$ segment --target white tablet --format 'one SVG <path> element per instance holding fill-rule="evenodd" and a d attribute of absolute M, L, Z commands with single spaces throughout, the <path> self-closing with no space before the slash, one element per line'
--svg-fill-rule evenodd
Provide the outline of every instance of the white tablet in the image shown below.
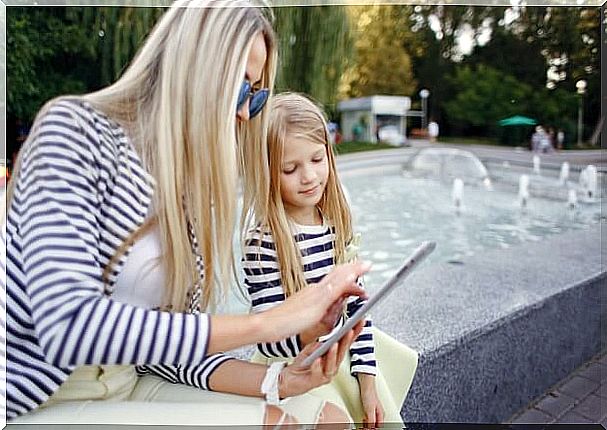
<path fill-rule="evenodd" d="M 328 339 L 316 350 L 302 362 L 302 366 L 310 366 L 315 360 L 323 355 L 351 329 L 359 321 L 382 299 L 388 295 L 403 279 L 407 277 L 416 266 L 435 249 L 437 243 L 433 242 L 427 241 L 421 244 L 403 264 L 396 272 L 381 288 L 376 294 L 369 298 L 367 302 L 357 310 L 337 332 Z"/>

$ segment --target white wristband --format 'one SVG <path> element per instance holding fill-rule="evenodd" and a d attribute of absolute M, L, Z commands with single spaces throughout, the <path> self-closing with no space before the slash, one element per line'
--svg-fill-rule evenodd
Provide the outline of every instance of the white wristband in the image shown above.
<path fill-rule="evenodd" d="M 278 388 L 279 381 L 279 377 L 282 370 L 286 365 L 286 362 L 274 362 L 269 366 L 267 370 L 263 381 L 261 385 L 261 391 L 265 396 L 267 403 L 271 405 L 277 405 L 281 404 L 279 397 L 279 386 Z"/>

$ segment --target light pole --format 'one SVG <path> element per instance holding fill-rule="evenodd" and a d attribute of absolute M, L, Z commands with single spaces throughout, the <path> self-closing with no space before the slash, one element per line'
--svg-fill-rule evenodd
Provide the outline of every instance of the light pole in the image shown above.
<path fill-rule="evenodd" d="M 422 101 L 422 110 L 423 114 L 422 121 L 422 129 L 426 129 L 427 127 L 427 100 L 430 94 L 429 90 L 425 89 L 420 90 L 419 95 L 421 97 Z"/>
<path fill-rule="evenodd" d="M 582 145 L 583 123 L 583 98 L 586 88 L 587 84 L 585 80 L 581 79 L 576 82 L 577 93 L 579 97 L 578 112 L 577 137 L 577 145 L 580 146 Z"/>

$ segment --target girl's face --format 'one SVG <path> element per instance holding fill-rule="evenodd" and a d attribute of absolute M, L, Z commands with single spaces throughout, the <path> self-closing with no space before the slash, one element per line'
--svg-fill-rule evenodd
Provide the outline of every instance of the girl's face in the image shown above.
<path fill-rule="evenodd" d="M 250 82 L 253 90 L 258 89 L 261 85 L 261 83 L 263 72 L 267 58 L 267 50 L 263 34 L 260 32 L 255 36 L 247 61 L 246 69 L 244 78 Z M 250 100 L 248 97 L 246 101 L 237 112 L 237 118 L 241 121 L 249 121 L 249 106 Z"/>
<path fill-rule="evenodd" d="M 327 156 L 326 146 L 298 136 L 288 136 L 285 142 L 280 178 L 281 196 L 287 213 L 297 222 L 301 224 L 307 224 L 314 223 L 317 212 L 315 208 L 320 201 L 325 189 L 329 174 L 329 166 Z"/>

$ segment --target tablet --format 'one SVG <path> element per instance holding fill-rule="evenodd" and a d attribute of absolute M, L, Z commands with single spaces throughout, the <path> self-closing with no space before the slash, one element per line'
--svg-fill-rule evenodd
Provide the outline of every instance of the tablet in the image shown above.
<path fill-rule="evenodd" d="M 426 241 L 421 244 L 386 283 L 380 289 L 376 294 L 369 298 L 367 302 L 356 311 L 337 332 L 328 339 L 316 350 L 302 362 L 302 366 L 310 366 L 315 360 L 323 355 L 351 329 L 359 321 L 382 299 L 388 295 L 402 280 L 406 278 L 417 265 L 435 249 L 436 242 Z"/>

